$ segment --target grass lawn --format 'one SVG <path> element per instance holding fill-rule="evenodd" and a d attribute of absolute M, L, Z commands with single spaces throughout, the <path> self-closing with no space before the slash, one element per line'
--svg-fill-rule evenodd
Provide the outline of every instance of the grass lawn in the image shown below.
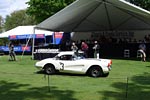
<path fill-rule="evenodd" d="M 144 62 L 133 60 L 128 60 L 112 59 L 113 61 L 113 67 L 108 77 L 104 78 L 94 78 L 83 75 L 69 74 L 60 74 L 49 76 L 49 78 L 43 74 L 39 74 L 35 73 L 38 71 L 34 66 L 34 65 L 36 61 L 35 60 L 31 60 L 31 56 L 22 56 L 24 57 L 17 56 L 18 61 L 12 62 L 13 61 L 8 61 L 8 56 L 0 56 L 0 100 L 148 100 L 150 97 L 150 61 Z M 48 82 L 49 82 L 50 86 L 48 86 Z"/>

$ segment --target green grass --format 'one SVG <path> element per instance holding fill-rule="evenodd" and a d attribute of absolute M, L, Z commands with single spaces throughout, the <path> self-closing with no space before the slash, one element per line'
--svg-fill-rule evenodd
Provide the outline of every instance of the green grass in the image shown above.
<path fill-rule="evenodd" d="M 22 56 L 24 57 L 17 56 L 18 60 L 14 62 L 10 61 L 8 61 L 8 56 L 1 56 L 0 59 L 0 100 L 148 100 L 150 97 L 150 61 L 144 62 L 133 60 L 128 60 L 112 59 L 113 61 L 113 67 L 108 77 L 96 78 L 89 77 L 84 75 L 68 74 L 60 74 L 49 76 L 49 82 L 50 86 L 48 86 L 48 77 L 43 74 L 39 74 L 35 73 L 38 71 L 34 66 L 34 65 L 36 61 L 35 60 L 31 60 L 31 56 Z M 127 83 L 127 78 L 128 80 L 128 86 Z"/>

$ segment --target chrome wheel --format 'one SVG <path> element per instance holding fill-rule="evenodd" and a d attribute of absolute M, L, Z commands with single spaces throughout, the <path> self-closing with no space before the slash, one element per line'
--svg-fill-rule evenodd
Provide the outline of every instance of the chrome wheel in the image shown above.
<path fill-rule="evenodd" d="M 95 77 L 103 76 L 102 75 L 102 71 L 100 67 L 96 66 L 91 68 L 89 74 L 90 72 L 90 76 Z"/>
<path fill-rule="evenodd" d="M 46 74 L 51 75 L 55 73 L 55 69 L 54 66 L 50 65 L 46 65 L 44 69 Z"/>

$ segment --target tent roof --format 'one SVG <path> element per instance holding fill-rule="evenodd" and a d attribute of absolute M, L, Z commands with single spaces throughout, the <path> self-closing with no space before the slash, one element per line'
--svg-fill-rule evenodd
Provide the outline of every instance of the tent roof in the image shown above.
<path fill-rule="evenodd" d="M 30 34 L 34 34 L 34 29 L 35 25 L 33 26 L 19 26 L 15 28 L 0 34 L 0 38 L 12 36 L 10 35 L 23 35 Z M 53 32 L 44 30 L 39 30 L 35 29 L 35 34 L 39 34 L 52 35 Z"/>
<path fill-rule="evenodd" d="M 141 30 L 150 29 L 150 12 L 134 5 L 130 3 L 123 0 L 77 0 L 65 8 L 54 15 L 45 20 L 36 26 L 38 28 L 55 31 L 72 32 L 100 31 L 117 30 Z"/>

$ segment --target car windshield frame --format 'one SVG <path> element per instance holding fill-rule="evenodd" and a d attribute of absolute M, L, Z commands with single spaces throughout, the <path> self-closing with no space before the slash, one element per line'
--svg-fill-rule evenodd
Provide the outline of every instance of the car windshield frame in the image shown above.
<path fill-rule="evenodd" d="M 85 56 L 84 58 L 83 53 L 76 53 L 72 54 L 66 54 L 59 56 L 59 54 L 57 54 L 54 58 L 54 59 L 59 60 L 61 60 L 60 57 L 66 55 L 72 55 L 72 60 L 76 60 L 85 59 Z"/>

